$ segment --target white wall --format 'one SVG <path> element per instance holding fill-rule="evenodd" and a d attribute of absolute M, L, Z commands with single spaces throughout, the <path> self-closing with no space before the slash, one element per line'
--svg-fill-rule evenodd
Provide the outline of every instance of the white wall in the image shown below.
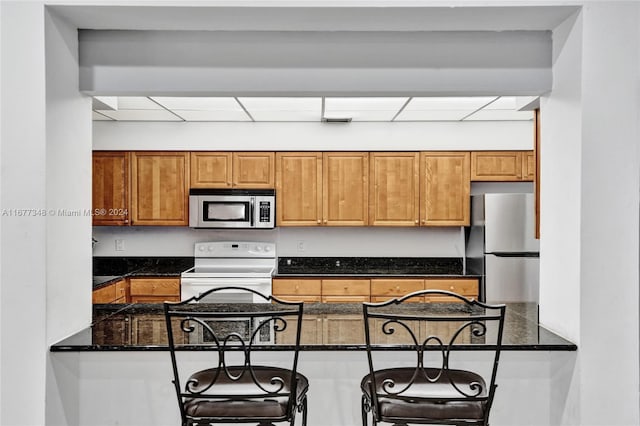
<path fill-rule="evenodd" d="M 551 83 L 550 60 L 551 39 L 549 31 L 387 31 L 350 31 L 301 31 L 293 35 L 288 31 L 84 31 L 80 32 L 81 89 L 92 94 L 158 94 L 166 93 L 224 95 L 263 95 L 290 93 L 297 95 L 316 93 L 324 95 L 369 94 L 449 95 L 490 94 L 535 95 L 548 91 Z"/>
<path fill-rule="evenodd" d="M 0 402 L 1 410 L 0 425 L 45 425 L 45 364 L 47 351 L 46 330 L 46 216 L 15 216 L 16 209 L 46 209 L 45 67 L 44 56 L 44 17 L 42 5 L 30 2 L 2 2 L 0 27 L 2 42 L 0 50 L 1 66 L 1 107 L 0 168 L 1 172 L 0 205 L 6 214 L 1 215 L 0 255 L 2 268 L 0 272 Z"/>
<path fill-rule="evenodd" d="M 119 425 L 124 426 L 166 426 L 179 424 L 179 413 L 174 389 L 170 381 L 171 367 L 168 352 L 134 352 L 125 354 L 114 352 L 95 353 L 85 352 L 80 354 L 68 353 L 55 353 L 51 357 L 61 380 L 77 383 L 77 388 L 71 388 L 68 394 L 63 395 L 64 405 L 77 416 L 74 420 L 81 426 Z M 566 388 L 566 369 L 572 365 L 575 353 L 535 351 L 531 352 L 510 351 L 502 353 L 497 379 L 498 387 L 490 419 L 493 426 L 533 426 L 559 424 L 555 416 L 558 401 L 556 391 Z M 366 355 L 363 351 L 311 351 L 300 353 L 298 369 L 310 380 L 308 426 L 360 426 L 360 381 L 367 372 Z M 477 352 L 455 353 L 456 366 L 472 368 L 484 365 L 483 354 Z M 266 352 L 256 355 L 270 364 L 279 365 L 282 361 L 282 355 L 276 352 Z M 196 370 L 208 364 L 203 353 L 190 353 L 191 367 Z M 378 354 L 381 365 L 397 363 L 398 353 L 389 352 Z M 67 423 L 52 421 L 54 425 Z"/>
<path fill-rule="evenodd" d="M 386 150 L 438 150 L 511 149 L 522 150 L 533 149 L 533 133 L 532 122 L 426 122 L 362 123 L 354 122 L 346 124 L 326 123 L 222 123 L 206 122 L 202 123 L 164 122 L 107 122 L 99 121 L 94 123 L 93 148 L 97 150 L 269 150 L 283 151 L 336 150 L 361 150 L 365 151 Z"/>
<path fill-rule="evenodd" d="M 91 98 L 81 94 L 78 89 L 77 32 L 54 15 L 47 13 L 46 23 L 46 66 L 49 71 L 46 76 L 47 94 L 47 160 L 46 175 L 47 211 L 56 213 L 47 215 L 47 341 L 53 343 L 83 327 L 91 317 L 91 289 L 84 284 L 91 278 L 91 254 L 90 236 L 91 216 L 65 216 L 60 212 L 72 212 L 83 211 L 91 207 Z"/>

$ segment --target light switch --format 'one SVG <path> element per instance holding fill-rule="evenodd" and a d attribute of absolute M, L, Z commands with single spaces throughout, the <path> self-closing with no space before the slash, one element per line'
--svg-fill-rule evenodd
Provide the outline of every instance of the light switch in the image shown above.
<path fill-rule="evenodd" d="M 115 242 L 115 250 L 118 251 L 123 251 L 125 250 L 125 246 L 124 241 L 123 239 L 116 239 Z"/>

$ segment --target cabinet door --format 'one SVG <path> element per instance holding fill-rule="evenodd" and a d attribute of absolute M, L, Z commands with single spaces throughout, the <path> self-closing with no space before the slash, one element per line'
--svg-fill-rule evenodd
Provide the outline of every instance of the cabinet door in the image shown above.
<path fill-rule="evenodd" d="M 523 153 L 520 151 L 480 151 L 471 153 L 471 181 L 521 181 L 523 170 Z"/>
<path fill-rule="evenodd" d="M 189 158 L 187 153 L 181 152 L 133 152 L 132 157 L 132 225 L 161 225 L 188 226 L 188 194 Z"/>
<path fill-rule="evenodd" d="M 93 345 L 130 345 L 130 320 L 128 315 L 117 314 L 101 315 L 99 314 L 93 318 L 93 323 L 91 328 Z"/>
<path fill-rule="evenodd" d="M 115 283 L 113 283 L 93 291 L 92 294 L 92 304 L 98 304 L 113 303 L 116 299 L 116 287 Z"/>
<path fill-rule="evenodd" d="M 474 278 L 457 278 L 455 279 L 425 279 L 425 285 L 426 289 L 433 289 L 450 291 L 469 298 L 477 299 L 479 295 L 478 279 Z M 446 296 L 426 296 L 427 302 L 456 302 L 460 300 L 458 299 Z"/>
<path fill-rule="evenodd" d="M 370 153 L 370 203 L 369 224 L 375 226 L 418 226 L 419 222 L 419 153 L 404 152 L 374 153 Z"/>
<path fill-rule="evenodd" d="M 124 225 L 129 223 L 129 152 L 94 152 L 92 164 L 92 191 L 93 225 Z"/>
<path fill-rule="evenodd" d="M 322 320 L 321 316 L 315 315 L 303 315 L 302 321 L 300 343 L 305 344 L 317 345 L 322 344 Z M 287 327 L 281 332 L 275 333 L 275 340 L 276 344 L 289 345 L 295 344 L 297 321 L 292 318 L 287 318 Z"/>
<path fill-rule="evenodd" d="M 168 345 L 168 337 L 165 317 L 162 315 L 147 315 L 145 316 L 134 316 L 131 322 L 131 344 L 136 345 Z M 172 323 L 174 342 L 177 344 L 182 344 L 187 342 L 187 336 L 180 328 L 179 322 Z"/>
<path fill-rule="evenodd" d="M 191 164 L 191 178 L 190 187 L 195 188 L 230 188 L 232 185 L 232 154 L 229 152 L 193 152 L 190 154 Z"/>
<path fill-rule="evenodd" d="M 531 151 L 525 151 L 522 153 L 523 157 L 523 162 L 522 160 L 523 165 L 522 180 L 527 181 L 534 181 L 536 173 L 536 158 L 535 153 L 532 149 Z"/>
<path fill-rule="evenodd" d="M 328 345 L 334 344 L 336 345 L 359 344 L 363 344 L 365 340 L 364 335 L 364 324 L 362 319 L 362 315 L 346 315 L 342 316 L 333 316 L 330 318 L 325 318 L 323 322 L 323 344 Z"/>
<path fill-rule="evenodd" d="M 470 152 L 421 152 L 421 182 L 421 195 L 420 199 L 421 209 L 421 225 L 430 226 L 468 226 L 470 221 Z"/>
<path fill-rule="evenodd" d="M 278 226 L 316 226 L 321 224 L 322 210 L 322 154 L 317 152 L 278 152 L 276 156 L 276 199 L 277 205 L 276 214 Z"/>
<path fill-rule="evenodd" d="M 331 226 L 364 226 L 368 224 L 368 153 L 329 152 L 324 154 L 323 163 L 323 224 Z"/>
<path fill-rule="evenodd" d="M 239 188 L 249 188 L 254 189 L 263 188 L 274 189 L 274 180 L 275 172 L 274 170 L 275 156 L 274 152 L 235 152 L 233 155 L 233 186 Z"/>

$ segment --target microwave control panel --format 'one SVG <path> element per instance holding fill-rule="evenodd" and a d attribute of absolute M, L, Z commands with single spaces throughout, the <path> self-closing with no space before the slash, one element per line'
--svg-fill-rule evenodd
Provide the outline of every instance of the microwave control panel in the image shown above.
<path fill-rule="evenodd" d="M 271 202 L 267 201 L 260 201 L 259 204 L 259 221 L 262 222 L 267 222 L 265 223 L 271 222 Z"/>

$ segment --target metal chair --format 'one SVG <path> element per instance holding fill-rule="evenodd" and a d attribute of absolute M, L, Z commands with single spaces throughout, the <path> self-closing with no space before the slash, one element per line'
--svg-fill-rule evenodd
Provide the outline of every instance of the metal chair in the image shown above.
<path fill-rule="evenodd" d="M 201 426 L 222 423 L 253 423 L 264 426 L 280 422 L 288 422 L 293 426 L 298 412 L 302 413 L 302 425 L 306 426 L 308 379 L 297 371 L 303 304 L 283 301 L 271 296 L 266 296 L 253 290 L 235 287 L 224 287 L 212 289 L 200 295 L 181 302 L 164 302 L 164 309 L 173 373 L 173 379 L 183 426 Z M 281 351 L 282 356 L 277 365 L 262 365 L 258 362 L 260 355 L 271 349 L 278 337 L 288 326 L 295 328 L 295 347 L 293 351 Z M 264 299 L 265 303 L 216 303 L 216 298 L 230 292 L 247 291 Z M 204 361 L 199 361 L 206 368 L 198 368 L 197 358 L 205 357 Z M 197 303 L 206 297 L 206 303 Z"/>
<path fill-rule="evenodd" d="M 362 398 L 362 424 L 367 426 L 369 414 L 375 426 L 380 422 L 391 423 L 397 426 L 410 424 L 487 425 L 496 387 L 496 376 L 501 348 L 506 305 L 487 305 L 447 291 L 423 290 L 381 303 L 363 303 L 363 312 L 369 373 L 361 380 Z M 455 361 L 464 349 L 482 349 L 472 361 L 466 360 L 473 368 Z M 454 303 L 405 303 L 426 300 L 446 300 Z M 394 350 L 392 361 L 389 356 L 389 350 Z M 382 361 L 386 364 L 380 369 Z"/>

